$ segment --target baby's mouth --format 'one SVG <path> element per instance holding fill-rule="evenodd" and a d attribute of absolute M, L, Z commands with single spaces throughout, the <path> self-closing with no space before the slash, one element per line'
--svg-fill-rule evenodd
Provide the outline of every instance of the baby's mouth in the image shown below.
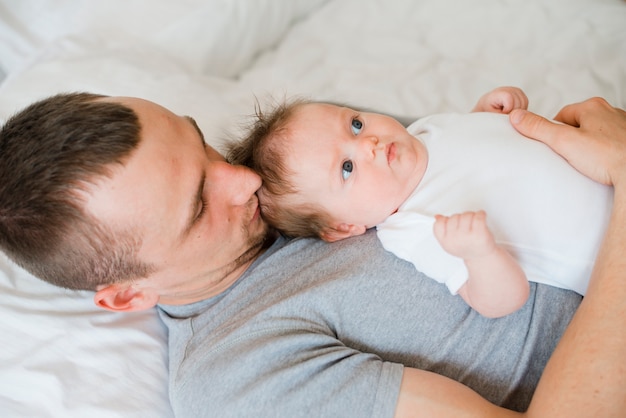
<path fill-rule="evenodd" d="M 394 144 L 393 142 L 386 145 L 386 149 L 385 150 L 388 164 L 391 164 L 394 159 L 395 161 L 396 155 L 396 149 L 395 142 Z"/>

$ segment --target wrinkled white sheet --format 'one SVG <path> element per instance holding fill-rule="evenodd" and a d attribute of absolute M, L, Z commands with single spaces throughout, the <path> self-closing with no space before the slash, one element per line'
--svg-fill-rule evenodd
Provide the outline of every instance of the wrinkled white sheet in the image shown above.
<path fill-rule="evenodd" d="M 60 91 L 87 90 L 103 94 L 139 96 L 159 102 L 178 113 L 194 116 L 209 141 L 217 146 L 229 131 L 232 135 L 253 109 L 255 97 L 301 95 L 344 102 L 400 115 L 419 116 L 436 112 L 469 110 L 481 94 L 499 85 L 517 85 L 528 93 L 531 109 L 550 117 L 564 104 L 602 95 L 614 105 L 626 108 L 626 2 L 621 0 L 477 0 L 470 2 L 462 0 L 190 0 L 179 2 L 144 0 L 0 0 L 0 74 L 7 74 L 0 86 L 0 121 L 32 101 Z M 0 261 L 0 336 L 0 410 L 5 417 L 168 417 L 166 333 L 153 311 L 131 315 L 117 315 L 94 308 L 90 292 L 68 292 L 40 282 L 2 257 Z"/>

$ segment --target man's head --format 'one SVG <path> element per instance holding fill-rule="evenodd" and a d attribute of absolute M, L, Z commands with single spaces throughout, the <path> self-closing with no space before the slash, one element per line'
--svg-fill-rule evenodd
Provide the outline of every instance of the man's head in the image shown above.
<path fill-rule="evenodd" d="M 250 134 L 241 144 L 233 146 L 229 155 L 230 160 L 248 165 L 263 177 L 263 186 L 258 193 L 264 215 L 271 224 L 289 235 L 302 236 L 319 236 L 329 242 L 359 234 L 379 223 L 396 210 L 418 184 L 425 172 L 428 156 L 423 144 L 417 140 L 394 118 L 377 113 L 363 112 L 334 104 L 297 101 L 293 103 L 280 105 L 267 115 L 257 111 L 257 121 Z"/>
<path fill-rule="evenodd" d="M 24 202 L 22 212 L 17 212 L 14 193 L 2 191 L 3 250 L 38 276 L 63 285 L 58 278 L 67 273 L 75 277 L 71 287 L 97 290 L 95 300 L 99 306 L 116 310 L 132 310 L 153 306 L 156 302 L 176 304 L 190 302 L 219 293 L 230 285 L 262 250 L 267 234 L 267 228 L 258 215 L 256 192 L 260 184 L 260 178 L 247 168 L 231 166 L 213 149 L 205 144 L 201 133 L 192 118 L 177 115 L 153 103 L 133 98 L 110 98 L 71 95 L 48 99 L 38 106 L 55 109 L 54 102 L 71 102 L 59 110 L 56 124 L 48 111 L 25 110 L 7 123 L 2 132 L 2 151 L 13 153 L 20 149 L 21 156 L 9 158 L 21 160 L 23 165 L 40 151 L 30 153 L 12 126 L 17 124 L 37 130 L 49 140 L 60 156 L 37 162 L 48 175 L 61 176 L 55 191 L 63 191 L 64 199 L 57 205 L 72 216 L 66 221 L 50 215 L 35 199 Z M 17 220 L 33 230 L 23 216 L 32 217 L 42 225 L 49 225 L 48 245 L 38 245 L 32 252 L 30 245 L 37 237 L 18 245 L 21 224 L 5 227 L 6 221 Z M 117 125 L 122 120 L 128 120 L 129 125 L 118 128 L 135 139 L 119 141 L 127 145 L 119 150 L 108 150 L 112 145 L 111 125 Z M 86 153 L 99 154 L 91 149 L 116 154 L 114 158 L 83 162 L 82 154 L 75 156 L 67 150 L 77 146 L 80 141 Z M 1 176 L 24 180 L 35 174 L 22 167 L 16 172 L 7 169 Z M 138 267 L 121 274 L 115 261 L 121 256 Z M 127 116 L 113 114 L 108 122 L 101 119 L 107 109 L 116 109 Z M 91 268 L 108 256 L 108 269 Z M 76 253 L 87 260 L 67 261 L 62 259 Z M 92 120 L 93 128 L 83 135 L 87 119 Z M 77 261 L 84 264 L 80 273 L 74 273 Z M 103 236 L 94 245 L 94 230 Z M 55 169 L 51 167 L 63 160 L 68 161 Z"/>
<path fill-rule="evenodd" d="M 98 223 L 83 210 L 86 189 L 99 178 L 109 176 L 113 166 L 122 165 L 139 143 L 140 128 L 138 119 L 132 110 L 117 103 L 99 101 L 101 96 L 89 94 L 65 94 L 51 97 L 31 105 L 8 120 L 0 132 L 0 243 L 0 247 L 20 265 L 34 274 L 56 285 L 72 289 L 94 289 L 101 284 L 121 281 L 146 274 L 151 267 L 137 261 L 135 255 L 140 243 L 130 230 L 113 232 L 108 226 Z"/>

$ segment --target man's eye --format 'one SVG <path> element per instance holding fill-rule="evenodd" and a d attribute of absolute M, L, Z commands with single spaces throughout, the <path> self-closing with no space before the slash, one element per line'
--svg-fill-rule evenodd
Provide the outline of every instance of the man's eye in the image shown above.
<path fill-rule="evenodd" d="M 354 135 L 358 135 L 361 131 L 363 126 L 363 124 L 359 119 L 355 118 L 353 118 L 351 124 L 351 128 Z"/>
<path fill-rule="evenodd" d="M 207 207 L 207 201 L 203 196 L 201 200 L 201 205 L 195 220 L 194 222 L 197 222 L 202 218 L 206 211 Z"/>
<path fill-rule="evenodd" d="M 353 170 L 354 166 L 352 161 L 351 160 L 347 160 L 343 162 L 342 167 L 342 178 L 346 181 L 351 174 Z"/>

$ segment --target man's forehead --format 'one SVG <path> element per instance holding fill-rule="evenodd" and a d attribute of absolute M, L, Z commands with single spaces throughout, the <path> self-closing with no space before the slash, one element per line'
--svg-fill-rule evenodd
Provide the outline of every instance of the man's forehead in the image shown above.
<path fill-rule="evenodd" d="M 113 102 L 120 103 L 124 104 L 128 106 L 133 106 L 149 105 L 160 106 L 155 103 L 138 97 L 128 96 L 108 96 L 97 99 L 97 101 Z"/>
<path fill-rule="evenodd" d="M 136 113 L 140 120 L 142 119 L 151 118 L 159 116 L 165 116 L 172 117 L 176 116 L 175 114 L 166 108 L 154 102 L 137 97 L 125 96 L 111 96 L 102 98 L 97 100 L 121 104 L 131 109 Z"/>
<path fill-rule="evenodd" d="M 167 142 L 173 138 L 179 139 L 181 131 L 185 129 L 185 125 L 195 131 L 198 142 L 203 148 L 206 145 L 205 138 L 203 133 L 194 119 L 190 116 L 181 116 L 158 104 L 141 98 L 125 96 L 111 96 L 99 100 L 119 103 L 132 109 L 136 114 L 139 119 L 141 127 L 141 134 L 142 138 L 151 138 L 161 137 L 161 139 L 167 138 Z M 217 152 L 211 147 L 213 151 Z"/>

